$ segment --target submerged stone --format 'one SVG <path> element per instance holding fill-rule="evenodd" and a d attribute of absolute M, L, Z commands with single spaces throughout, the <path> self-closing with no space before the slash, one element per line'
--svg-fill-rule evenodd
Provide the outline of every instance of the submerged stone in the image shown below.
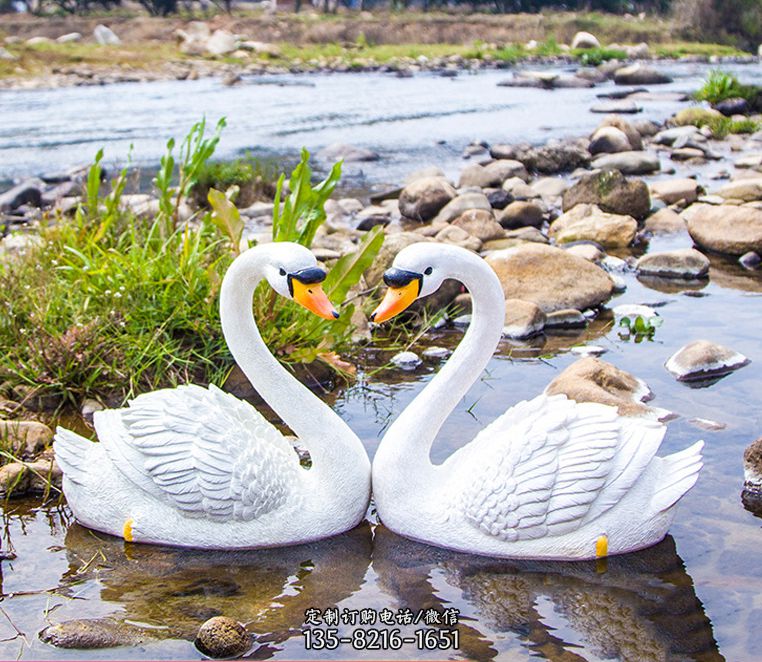
<path fill-rule="evenodd" d="M 136 645 L 144 642 L 152 637 L 136 627 L 127 625 L 112 618 L 99 618 L 95 619 L 77 619 L 63 622 L 46 627 L 40 632 L 39 636 L 42 641 L 60 648 L 71 649 L 97 649 Z"/>

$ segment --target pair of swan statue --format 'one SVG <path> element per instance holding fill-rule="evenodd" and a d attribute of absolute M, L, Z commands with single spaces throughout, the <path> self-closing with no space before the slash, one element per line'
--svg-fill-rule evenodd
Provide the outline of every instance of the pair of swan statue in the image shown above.
<path fill-rule="evenodd" d="M 505 317 L 504 295 L 498 277 L 480 257 L 459 247 L 422 243 L 402 249 L 384 276 L 389 291 L 371 318 L 378 324 L 391 318 L 417 299 L 435 292 L 446 278 L 461 280 L 473 297 L 472 323 L 452 357 L 388 429 L 371 464 L 362 443 L 341 418 L 282 367 L 263 342 L 252 314 L 252 293 L 263 278 L 277 292 L 327 319 L 338 315 L 320 286 L 325 274 L 308 248 L 285 242 L 253 247 L 235 259 L 222 282 L 220 305 L 223 332 L 233 357 L 257 390 L 311 453 L 312 467 L 303 469 L 290 442 L 252 406 L 213 386 L 187 385 L 140 395 L 122 409 L 96 412 L 94 422 L 100 444 L 59 427 L 53 447 L 64 476 L 63 488 L 74 515 L 84 526 L 137 542 L 214 549 L 274 547 L 316 540 L 353 529 L 365 516 L 372 489 L 379 517 L 390 530 L 408 538 L 459 551 L 497 557 L 573 560 L 602 557 L 648 547 L 664 538 L 679 500 L 696 482 L 702 463 L 702 441 L 666 457 L 655 456 L 665 432 L 664 424 L 642 417 L 623 417 L 613 407 L 544 394 L 509 409 L 439 466 L 430 461 L 430 449 L 440 427 L 488 363 L 500 339 Z"/>

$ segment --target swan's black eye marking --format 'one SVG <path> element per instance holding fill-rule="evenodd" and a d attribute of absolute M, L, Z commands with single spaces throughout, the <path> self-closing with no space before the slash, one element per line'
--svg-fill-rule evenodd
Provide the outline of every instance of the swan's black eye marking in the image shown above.
<path fill-rule="evenodd" d="M 431 275 L 432 271 L 433 273 L 433 268 L 431 267 L 429 267 L 425 269 L 424 274 L 427 275 Z"/>
<path fill-rule="evenodd" d="M 279 275 L 284 276 L 286 275 L 286 273 L 285 269 L 281 268 L 279 270 Z"/>

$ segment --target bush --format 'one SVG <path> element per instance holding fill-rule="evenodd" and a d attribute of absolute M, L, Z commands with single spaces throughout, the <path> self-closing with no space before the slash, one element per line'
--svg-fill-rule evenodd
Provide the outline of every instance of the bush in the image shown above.
<path fill-rule="evenodd" d="M 732 98 L 743 98 L 750 102 L 754 102 L 759 90 L 754 86 L 741 84 L 736 77 L 729 73 L 718 70 L 712 70 L 703 86 L 694 94 L 694 98 L 699 101 L 704 101 L 714 104 Z"/>
<path fill-rule="evenodd" d="M 681 23 L 686 36 L 699 40 L 716 39 L 729 42 L 755 52 L 762 39 L 762 0 L 677 0 L 673 7 L 675 17 Z"/>
<path fill-rule="evenodd" d="M 217 300 L 221 279 L 233 257 L 241 248 L 242 222 L 234 205 L 221 193 L 209 196 L 215 210 L 187 223 L 179 223 L 174 213 L 203 161 L 211 156 L 218 135 L 205 139 L 203 123 L 197 123 L 182 144 L 180 164 L 170 156 L 175 143 L 170 140 L 157 181 L 162 206 L 155 218 L 138 218 L 119 204 L 128 173 L 123 170 L 106 196 L 101 193 L 101 150 L 88 174 L 84 199 L 74 218 L 58 218 L 56 224 L 43 227 L 24 252 L 0 258 L 0 287 L 5 293 L 0 324 L 0 383 L 15 395 L 78 404 L 84 396 L 99 397 L 118 404 L 140 392 L 183 383 L 222 383 L 233 364 L 221 331 Z M 335 353 L 348 348 L 352 332 L 350 304 L 338 321 L 322 320 L 263 286 L 256 291 L 254 305 L 262 336 L 279 359 L 290 364 L 321 360 L 339 371 L 345 366 Z M 298 241 L 309 247 L 319 225 L 326 219 L 323 206 L 339 178 L 340 164 L 334 167 L 328 180 L 312 187 L 306 153 L 291 178 L 291 192 L 274 220 L 274 239 Z M 336 304 L 342 301 L 374 257 L 384 239 L 380 227 L 366 234 L 356 252 L 340 258 L 330 271 L 323 287 Z"/>
<path fill-rule="evenodd" d="M 278 173 L 277 167 L 274 161 L 260 159 L 247 155 L 248 156 L 227 162 L 207 162 L 199 170 L 193 192 L 194 199 L 199 207 L 206 206 L 208 194 L 211 189 L 225 191 L 232 186 L 238 187 L 239 191 L 235 202 L 241 207 L 246 207 L 260 200 L 272 200 L 275 192 L 274 182 Z"/>

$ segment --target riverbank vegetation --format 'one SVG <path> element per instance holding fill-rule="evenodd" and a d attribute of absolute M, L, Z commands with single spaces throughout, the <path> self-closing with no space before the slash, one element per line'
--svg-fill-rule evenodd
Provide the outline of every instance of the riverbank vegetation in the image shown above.
<path fill-rule="evenodd" d="M 157 213 L 139 215 L 122 204 L 128 170 L 123 170 L 105 191 L 101 183 L 101 150 L 88 173 L 83 200 L 73 217 L 45 218 L 38 234 L 28 234 L 25 248 L 0 260 L 0 288 L 6 293 L 0 323 L 0 379 L 6 394 L 19 401 L 78 405 L 85 397 L 96 397 L 116 405 L 137 393 L 186 382 L 222 384 L 234 365 L 221 332 L 217 300 L 222 277 L 235 255 L 250 244 L 242 236 L 244 228 L 235 206 L 236 186 L 225 192 L 209 189 L 210 212 L 196 211 L 188 218 L 179 217 L 214 150 L 223 123 L 212 137 L 206 137 L 204 123 L 196 124 L 180 147 L 177 162 L 171 140 L 155 182 L 159 204 Z M 337 354 L 350 346 L 352 307 L 336 322 L 324 321 L 273 293 L 263 285 L 255 294 L 254 308 L 264 340 L 286 365 L 321 361 L 340 371 L 345 366 Z M 324 182 L 314 185 L 306 151 L 288 182 L 280 178 L 277 193 L 284 198 L 283 211 L 274 213 L 273 238 L 310 245 L 325 216 L 323 206 L 339 181 L 341 164 L 336 164 Z M 326 292 L 339 305 L 375 256 L 383 239 L 379 229 L 367 234 L 355 252 L 336 261 L 325 283 Z"/>

